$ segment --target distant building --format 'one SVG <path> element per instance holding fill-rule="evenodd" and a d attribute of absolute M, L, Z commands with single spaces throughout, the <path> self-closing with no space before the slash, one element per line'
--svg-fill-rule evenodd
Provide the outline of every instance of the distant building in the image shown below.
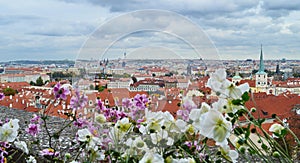
<path fill-rule="evenodd" d="M 181 79 L 177 79 L 177 87 L 183 89 L 189 88 L 188 87 L 191 83 L 189 79 L 188 78 L 185 78 Z"/>
<path fill-rule="evenodd" d="M 187 75 L 191 75 L 192 73 L 192 68 L 190 63 L 188 63 L 187 70 Z"/>
<path fill-rule="evenodd" d="M 160 88 L 165 87 L 165 84 L 163 80 L 147 79 L 143 80 L 141 80 L 135 83 L 130 85 L 130 91 L 141 91 L 154 92 L 158 90 Z"/>
<path fill-rule="evenodd" d="M 237 70 L 235 76 L 232 77 L 232 83 L 236 85 L 237 85 L 241 82 L 242 78 L 239 74 L 239 73 Z"/>
<path fill-rule="evenodd" d="M 268 79 L 267 74 L 268 73 L 264 72 L 265 68 L 264 66 L 263 55 L 262 46 L 261 46 L 260 63 L 258 72 L 254 75 L 256 75 L 256 92 L 265 92 L 267 91 L 268 83 Z"/>
<path fill-rule="evenodd" d="M 49 75 L 36 73 L 31 73 L 33 74 L 1 74 L 0 77 L 0 82 L 26 82 L 30 83 L 31 81 L 35 82 L 40 76 L 44 82 L 48 80 L 50 80 L 50 79 Z"/>
<path fill-rule="evenodd" d="M 129 89 L 130 85 L 132 82 L 133 81 L 129 78 L 120 78 L 120 79 L 112 81 L 111 81 L 107 84 L 107 88 L 125 88 Z"/>

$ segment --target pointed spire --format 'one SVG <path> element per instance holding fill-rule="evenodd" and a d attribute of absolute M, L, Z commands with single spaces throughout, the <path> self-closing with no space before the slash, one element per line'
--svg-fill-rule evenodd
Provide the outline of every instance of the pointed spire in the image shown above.
<path fill-rule="evenodd" d="M 261 45 L 261 50 L 260 59 L 260 63 L 258 73 L 264 73 L 265 68 L 264 65 L 263 57 L 262 44 Z"/>

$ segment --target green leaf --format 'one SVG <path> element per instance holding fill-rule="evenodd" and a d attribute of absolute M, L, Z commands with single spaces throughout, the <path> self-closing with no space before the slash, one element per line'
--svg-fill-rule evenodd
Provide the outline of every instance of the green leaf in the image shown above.
<path fill-rule="evenodd" d="M 283 129 L 282 131 L 281 129 L 281 134 L 283 138 L 287 133 L 287 130 L 285 129 Z"/>
<path fill-rule="evenodd" d="M 236 100 L 232 100 L 232 104 L 235 105 L 243 105 L 243 101 L 239 99 L 234 99 Z"/>
<path fill-rule="evenodd" d="M 245 139 L 248 139 L 250 135 L 250 125 L 249 123 L 247 128 L 245 128 L 246 133 L 245 134 Z"/>
<path fill-rule="evenodd" d="M 264 117 L 263 119 L 258 119 L 259 126 L 261 126 L 261 124 L 265 121 Z"/>
<path fill-rule="evenodd" d="M 245 102 L 249 100 L 250 98 L 249 93 L 247 92 L 245 92 L 242 96 L 243 101 Z"/>
<path fill-rule="evenodd" d="M 262 149 L 267 150 L 268 150 L 268 148 L 266 144 L 263 144 L 261 145 Z"/>
<path fill-rule="evenodd" d="M 234 114 L 232 113 L 228 113 L 226 114 L 230 117 L 234 117 Z"/>
<path fill-rule="evenodd" d="M 239 135 L 243 134 L 243 129 L 238 127 L 234 129 L 234 133 L 235 135 Z"/>

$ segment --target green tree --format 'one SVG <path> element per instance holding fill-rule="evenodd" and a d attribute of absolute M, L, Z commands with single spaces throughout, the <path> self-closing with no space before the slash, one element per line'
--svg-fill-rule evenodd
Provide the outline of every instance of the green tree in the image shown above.
<path fill-rule="evenodd" d="M 13 97 L 16 93 L 16 90 L 15 90 L 11 88 L 5 88 L 3 91 L 3 94 L 4 92 L 5 96 L 8 96 L 13 95 Z"/>
<path fill-rule="evenodd" d="M 89 86 L 90 90 L 94 90 L 95 88 L 93 84 L 92 84 Z"/>
<path fill-rule="evenodd" d="M 107 88 L 104 86 L 100 86 L 98 90 L 98 92 L 101 92 L 105 90 Z"/>
<path fill-rule="evenodd" d="M 35 86 L 35 83 L 32 81 L 31 80 L 29 84 L 33 86 Z"/>
<path fill-rule="evenodd" d="M 41 79 L 41 75 L 36 81 L 36 86 L 42 86 L 44 83 L 42 77 Z"/>

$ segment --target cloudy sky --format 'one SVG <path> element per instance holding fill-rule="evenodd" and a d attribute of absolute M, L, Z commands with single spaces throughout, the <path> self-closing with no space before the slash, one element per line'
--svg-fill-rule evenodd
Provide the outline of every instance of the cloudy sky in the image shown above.
<path fill-rule="evenodd" d="M 33 60 L 58 59 L 65 59 L 76 60 L 83 52 L 88 53 L 91 46 L 98 52 L 101 45 L 110 45 L 99 55 L 113 56 L 125 52 L 134 58 L 142 53 L 146 55 L 152 54 L 163 55 L 167 58 L 171 57 L 175 54 L 181 58 L 195 51 L 195 46 L 210 41 L 221 59 L 259 59 L 260 44 L 263 44 L 264 55 L 265 59 L 300 59 L 300 1 L 296 0 L 241 0 L 220 0 L 216 1 L 206 0 L 162 0 L 158 1 L 140 0 L 38 0 L 11 0 L 9 1 L 0 1 L 0 61 L 28 59 Z M 127 14 L 147 9 L 153 9 L 150 14 L 134 16 Z M 176 16 L 169 17 L 163 14 L 154 14 L 155 10 L 159 12 L 167 10 Z M 201 57 L 206 58 L 209 52 L 201 51 Z M 203 36 L 207 38 L 194 38 Z M 127 31 L 125 34 L 119 31 Z M 193 24 L 197 29 L 190 25 Z M 158 27 L 162 28 L 156 31 Z"/>

